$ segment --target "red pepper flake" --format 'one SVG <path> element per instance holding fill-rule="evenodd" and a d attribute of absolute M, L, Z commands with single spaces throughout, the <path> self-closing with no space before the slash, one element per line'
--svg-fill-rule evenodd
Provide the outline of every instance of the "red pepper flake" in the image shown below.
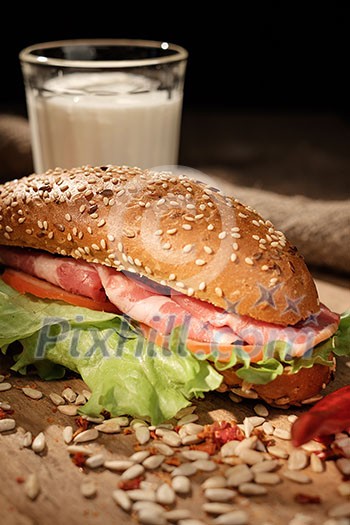
<path fill-rule="evenodd" d="M 14 414 L 14 410 L 12 409 L 8 409 L 8 410 L 1 408 L 0 409 L 0 420 L 3 419 L 7 418 L 10 415 Z"/>
<path fill-rule="evenodd" d="M 86 460 L 86 455 L 81 452 L 77 452 L 73 454 L 72 453 L 71 459 L 72 461 L 77 467 L 82 468 L 85 466 Z"/>
<path fill-rule="evenodd" d="M 215 451 L 220 450 L 221 446 L 229 441 L 236 440 L 242 441 L 244 438 L 244 434 L 235 422 L 231 422 L 223 421 L 217 422 L 217 421 L 209 425 L 205 425 L 204 430 L 198 434 L 198 438 L 204 440 L 208 444 L 212 444 L 211 451 L 215 446 Z"/>
<path fill-rule="evenodd" d="M 155 431 L 150 431 L 150 435 L 151 439 L 156 440 L 158 440 L 158 436 L 156 435 Z"/>
<path fill-rule="evenodd" d="M 130 480 L 123 480 L 118 483 L 118 488 L 122 489 L 123 490 L 129 490 L 138 489 L 140 488 L 140 484 L 144 477 L 140 476 Z"/>
<path fill-rule="evenodd" d="M 89 426 L 89 424 L 88 420 L 82 417 L 83 416 L 79 416 L 75 418 L 75 422 L 77 426 L 81 428 L 83 432 L 84 431 L 87 430 Z"/>
<path fill-rule="evenodd" d="M 23 484 L 25 481 L 25 479 L 21 476 L 19 476 L 15 478 L 16 482 L 19 484 Z"/>
<path fill-rule="evenodd" d="M 179 466 L 181 463 L 180 459 L 178 457 L 172 456 L 174 457 L 170 457 L 165 460 L 164 463 L 169 464 L 167 465 Z"/>
<path fill-rule="evenodd" d="M 297 503 L 302 504 L 319 504 L 321 503 L 321 499 L 320 497 L 316 495 L 312 495 L 301 493 L 297 493 L 294 497 L 294 499 Z"/>
<path fill-rule="evenodd" d="M 211 456 L 216 454 L 217 450 L 217 445 L 214 443 L 208 442 L 189 446 L 191 450 L 198 450 L 206 452 Z"/>
<path fill-rule="evenodd" d="M 128 435 L 133 433 L 131 428 L 129 427 L 123 429 L 123 433 L 124 435 Z"/>

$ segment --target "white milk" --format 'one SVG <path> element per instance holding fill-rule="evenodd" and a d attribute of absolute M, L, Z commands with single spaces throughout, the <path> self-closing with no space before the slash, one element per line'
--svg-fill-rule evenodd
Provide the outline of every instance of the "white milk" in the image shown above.
<path fill-rule="evenodd" d="M 182 94 L 173 90 L 170 99 L 167 91 L 156 91 L 157 84 L 144 77 L 122 73 L 75 73 L 47 81 L 41 94 L 34 90 L 27 90 L 28 106 L 31 124 L 32 142 L 35 168 L 38 173 L 57 166 L 68 168 L 85 164 L 98 165 L 110 164 L 139 166 L 144 168 L 167 164 L 177 164 L 182 104 Z"/>

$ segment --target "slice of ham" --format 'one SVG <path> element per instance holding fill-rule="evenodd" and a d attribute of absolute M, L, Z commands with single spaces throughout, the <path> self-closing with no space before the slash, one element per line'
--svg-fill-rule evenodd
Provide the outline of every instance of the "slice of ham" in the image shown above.
<path fill-rule="evenodd" d="M 180 326 L 184 328 L 187 337 L 196 341 L 228 343 L 233 343 L 237 338 L 236 334 L 228 327 L 221 327 L 215 328 L 208 323 L 193 315 L 188 313 L 180 306 L 173 301 L 170 297 L 156 294 L 139 283 L 112 269 L 99 265 L 95 265 L 108 298 L 115 306 L 130 317 L 156 330 L 165 335 L 169 334 L 173 328 Z"/>
<path fill-rule="evenodd" d="M 98 273 L 93 265 L 85 262 L 75 260 L 68 257 L 57 257 L 53 255 L 39 251 L 17 248 L 8 248 L 0 245 L 0 263 L 44 280 L 61 288 L 69 292 L 88 297 L 101 303 L 107 299 L 100 279 Z"/>
<path fill-rule="evenodd" d="M 228 313 L 208 303 L 173 292 L 172 297 L 173 301 L 175 302 L 190 314 L 199 317 L 207 319 L 213 327 L 229 327 L 238 335 L 240 339 L 257 348 L 261 347 L 276 341 L 284 341 L 290 346 L 288 354 L 293 357 L 303 356 L 309 349 L 332 336 L 336 331 L 338 327 L 340 318 L 338 314 L 331 312 L 326 306 L 321 305 L 319 312 L 294 326 L 289 326 L 285 327 L 253 319 L 247 316 L 240 316 L 232 313 Z"/>

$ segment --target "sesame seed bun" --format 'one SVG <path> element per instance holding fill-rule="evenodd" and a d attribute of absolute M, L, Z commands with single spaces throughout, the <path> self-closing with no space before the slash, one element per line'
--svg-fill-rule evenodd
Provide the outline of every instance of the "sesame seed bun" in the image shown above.
<path fill-rule="evenodd" d="M 84 166 L 70 170 L 56 169 L 39 176 L 35 174 L 0 186 L 0 244 L 38 249 L 139 274 L 186 294 L 225 309 L 260 320 L 283 325 L 294 324 L 319 310 L 319 303 L 314 282 L 302 258 L 281 232 L 252 209 L 206 185 L 187 178 L 175 177 L 168 173 L 152 173 L 135 168 L 110 166 L 98 167 Z"/>

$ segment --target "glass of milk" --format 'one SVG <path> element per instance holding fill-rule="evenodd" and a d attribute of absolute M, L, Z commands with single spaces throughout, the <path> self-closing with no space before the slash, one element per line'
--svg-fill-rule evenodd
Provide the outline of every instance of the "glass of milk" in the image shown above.
<path fill-rule="evenodd" d="M 35 170 L 41 172 L 58 166 L 68 168 L 87 164 L 96 165 L 112 164 L 137 166 L 145 168 L 168 164 L 177 164 L 182 107 L 183 89 L 187 57 L 187 51 L 179 46 L 163 42 L 131 40 L 76 40 L 52 42 L 34 45 L 23 50 L 20 55 L 25 84 Z"/>

